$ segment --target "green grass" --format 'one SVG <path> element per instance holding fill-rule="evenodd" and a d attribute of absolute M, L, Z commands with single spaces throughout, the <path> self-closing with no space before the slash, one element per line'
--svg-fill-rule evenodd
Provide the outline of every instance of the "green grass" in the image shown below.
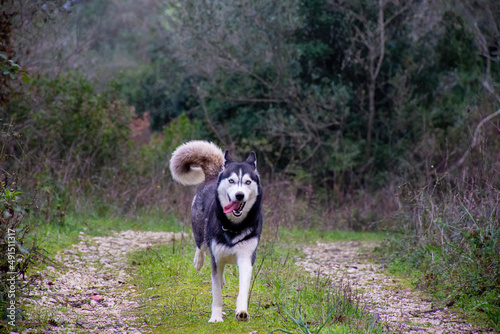
<path fill-rule="evenodd" d="M 313 228 L 307 230 L 295 228 L 291 230 L 287 229 L 281 229 L 279 235 L 280 239 L 287 244 L 312 244 L 318 241 L 323 242 L 331 242 L 352 240 L 380 242 L 387 239 L 387 233 L 381 232 L 358 232 L 334 230 L 327 231 Z"/>
<path fill-rule="evenodd" d="M 236 265 L 226 267 L 226 285 L 223 289 L 224 310 L 226 314 L 223 323 L 209 324 L 212 297 L 209 260 L 199 274 L 195 269 L 192 260 L 195 252 L 194 241 L 188 240 L 175 246 L 167 245 L 157 247 L 152 250 L 133 253 L 130 257 L 130 262 L 137 267 L 137 274 L 135 283 L 144 294 L 145 306 L 140 312 L 145 321 L 158 333 L 249 333 L 253 331 L 260 333 L 317 333 L 361 333 L 382 332 L 372 317 L 364 311 L 360 304 L 358 295 L 342 282 L 333 282 L 321 277 L 311 275 L 295 264 L 295 257 L 302 255 L 297 247 L 286 238 L 276 243 L 264 240 L 259 247 L 259 252 L 254 269 L 249 311 L 251 318 L 249 322 L 238 322 L 234 317 L 234 311 L 238 289 L 238 274 Z M 308 238 L 319 235 L 314 230 L 301 235 Z M 325 239 L 333 238 L 337 240 L 342 236 L 334 232 Z M 355 239 L 357 234 L 348 234 L 350 239 Z M 363 239 L 369 236 L 357 235 Z M 281 234 L 288 235 L 284 230 Z M 268 240 L 273 238 L 262 238 Z"/>
<path fill-rule="evenodd" d="M 40 223 L 35 235 L 38 240 L 38 246 L 45 250 L 52 255 L 61 250 L 66 248 L 79 241 L 79 236 L 83 234 L 91 236 L 102 236 L 109 235 L 114 231 L 134 230 L 147 231 L 169 231 L 178 232 L 186 230 L 186 226 L 180 224 L 171 216 L 162 217 L 157 215 L 146 214 L 132 218 L 94 217 L 96 216 L 69 216 L 65 218 L 64 222 L 58 223 Z"/>

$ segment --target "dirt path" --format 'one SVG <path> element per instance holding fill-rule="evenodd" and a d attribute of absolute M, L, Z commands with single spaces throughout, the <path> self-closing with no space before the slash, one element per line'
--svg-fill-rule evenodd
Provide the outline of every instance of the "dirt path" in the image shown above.
<path fill-rule="evenodd" d="M 308 271 L 327 275 L 334 279 L 347 279 L 353 288 L 361 293 L 361 297 L 370 313 L 376 315 L 379 321 L 384 324 L 390 333 L 451 333 L 455 334 L 466 333 L 496 333 L 475 328 L 449 312 L 446 308 L 435 308 L 433 302 L 411 289 L 402 287 L 397 281 L 383 273 L 383 266 L 379 264 L 373 264 L 366 261 L 367 255 L 376 247 L 378 243 L 353 241 L 345 241 L 333 243 L 319 243 L 314 247 L 303 247 L 306 257 L 301 263 Z"/>
<path fill-rule="evenodd" d="M 56 256 L 57 267 L 48 267 L 43 272 L 39 272 L 29 294 L 25 300 L 28 305 L 27 318 L 33 326 L 22 333 L 40 332 L 45 333 L 146 333 L 150 332 L 147 326 L 134 316 L 139 304 L 135 286 L 129 282 L 130 277 L 127 263 L 127 253 L 154 245 L 166 243 L 188 237 L 186 233 L 124 231 L 108 237 L 89 237 L 81 234 L 81 241 L 70 249 L 65 250 Z M 40 324 L 48 324 L 50 329 L 39 331 Z"/>

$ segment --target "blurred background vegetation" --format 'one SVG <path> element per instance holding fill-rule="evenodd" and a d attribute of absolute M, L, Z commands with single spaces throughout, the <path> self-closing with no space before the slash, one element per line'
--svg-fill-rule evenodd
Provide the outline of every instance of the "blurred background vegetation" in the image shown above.
<path fill-rule="evenodd" d="M 168 169 L 169 155 L 177 145 L 194 138 L 213 141 L 242 159 L 251 150 L 256 150 L 265 190 L 266 224 L 272 227 L 368 230 L 379 229 L 396 232 L 388 255 L 402 267 L 419 273 L 418 284 L 429 289 L 438 287 L 445 300 L 482 313 L 498 326 L 500 319 L 500 65 L 500 6 L 496 1 L 478 0 L 453 1 L 399 0 L 287 0 L 279 1 L 247 0 L 230 3 L 225 1 L 115 0 L 1 0 L 0 21 L 0 148 L 2 236 L 10 224 L 21 226 L 28 206 L 37 223 L 64 225 L 66 214 L 135 216 L 142 212 L 173 214 L 182 222 L 189 222 L 190 193 L 172 182 Z"/>

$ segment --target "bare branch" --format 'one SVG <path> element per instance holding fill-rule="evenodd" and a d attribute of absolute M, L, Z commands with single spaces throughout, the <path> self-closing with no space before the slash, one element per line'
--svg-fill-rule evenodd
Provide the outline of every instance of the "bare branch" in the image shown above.
<path fill-rule="evenodd" d="M 478 140 L 481 128 L 484 124 L 488 122 L 492 119 L 498 116 L 500 116 L 500 109 L 485 118 L 477 125 L 475 130 L 474 133 L 471 145 L 469 147 L 463 155 L 457 162 L 454 166 L 453 169 L 460 167 L 464 162 L 466 158 L 467 158 L 471 151 L 473 149 L 477 146 L 478 142 Z"/>
<path fill-rule="evenodd" d="M 378 60 L 377 65 L 375 71 L 372 75 L 376 79 L 378 75 L 382 64 L 385 52 L 385 33 L 384 12 L 384 2 L 383 0 L 379 0 L 378 26 L 380 37 L 380 42 L 379 40 L 380 47 L 380 51 Z"/>
<path fill-rule="evenodd" d="M 228 144 L 223 138 L 210 118 L 206 106 L 204 98 L 199 90 L 197 93 L 200 103 L 204 111 L 206 120 L 212 130 L 219 140 L 221 144 L 225 147 L 228 147 Z"/>
<path fill-rule="evenodd" d="M 487 80 L 484 80 L 482 84 L 485 89 L 491 94 L 495 97 L 495 98 L 500 104 L 500 96 L 496 93 Z"/>

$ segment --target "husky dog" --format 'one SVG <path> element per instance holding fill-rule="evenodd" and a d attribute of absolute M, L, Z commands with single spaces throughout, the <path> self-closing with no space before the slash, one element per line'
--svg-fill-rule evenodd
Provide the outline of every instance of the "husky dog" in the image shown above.
<path fill-rule="evenodd" d="M 240 321 L 248 321 L 250 317 L 247 311 L 249 290 L 253 266 L 256 258 L 256 252 L 262 228 L 262 215 L 261 211 L 262 191 L 255 153 L 252 151 L 245 162 L 235 162 L 227 150 L 223 154 L 221 149 L 212 143 L 204 141 L 190 141 L 178 147 L 171 156 L 170 169 L 174 179 L 184 185 L 194 185 L 202 183 L 193 199 L 191 211 L 193 233 L 197 248 L 194 258 L 194 264 L 197 271 L 202 268 L 206 254 L 211 256 L 212 290 L 213 297 L 212 312 L 209 322 L 214 323 L 223 321 L 222 287 L 224 283 L 224 269 L 226 264 L 237 264 L 239 269 L 239 292 L 236 304 L 236 319 Z"/>

